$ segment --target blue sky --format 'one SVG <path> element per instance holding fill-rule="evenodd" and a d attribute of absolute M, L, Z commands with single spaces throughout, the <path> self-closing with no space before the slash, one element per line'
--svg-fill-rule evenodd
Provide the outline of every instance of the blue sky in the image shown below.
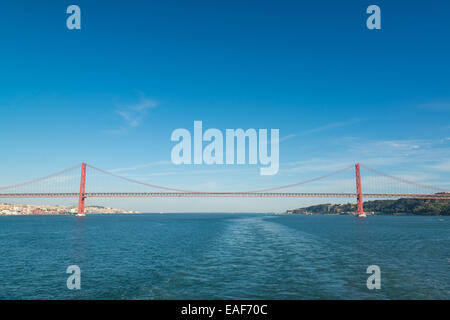
<path fill-rule="evenodd" d="M 45 175 L 83 161 L 98 167 L 148 182 L 181 188 L 194 187 L 212 190 L 244 190 L 290 183 L 320 175 L 357 162 L 413 180 L 450 188 L 450 51 L 448 15 L 450 4 L 442 1 L 154 1 L 3 1 L 0 16 L 0 133 L 2 137 L 0 164 L 1 186 Z M 202 120 L 204 128 L 280 128 L 280 173 L 271 177 L 260 177 L 259 166 L 176 166 L 170 163 L 171 132 L 179 127 L 192 130 L 194 120 Z M 160 200 L 146 201 L 123 200 L 119 205 L 150 211 L 192 211 L 196 210 L 275 211 L 306 204 L 303 200 L 276 201 L 208 200 L 192 200 L 186 201 Z M 72 4 L 80 5 L 82 15 L 82 30 L 66 29 L 66 7 Z M 382 14 L 382 30 L 366 29 L 366 7 L 372 4 L 380 6 Z"/>

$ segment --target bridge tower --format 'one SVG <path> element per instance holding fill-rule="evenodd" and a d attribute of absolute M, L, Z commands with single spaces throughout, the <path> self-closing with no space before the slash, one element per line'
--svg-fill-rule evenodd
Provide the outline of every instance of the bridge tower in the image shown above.
<path fill-rule="evenodd" d="M 362 191 L 361 178 L 360 169 L 360 165 L 358 162 L 357 164 L 355 164 L 356 180 L 356 184 L 357 204 L 357 214 L 360 215 L 364 214 L 363 206 Z"/>
<path fill-rule="evenodd" d="M 82 163 L 81 170 L 80 189 L 79 195 L 78 210 L 78 215 L 84 215 L 85 207 L 85 194 L 86 174 L 86 163 Z"/>

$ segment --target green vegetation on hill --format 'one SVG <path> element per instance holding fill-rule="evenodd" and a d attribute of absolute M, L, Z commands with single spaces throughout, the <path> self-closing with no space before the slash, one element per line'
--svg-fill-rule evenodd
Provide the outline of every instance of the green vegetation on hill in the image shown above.
<path fill-rule="evenodd" d="M 364 211 L 367 213 L 394 215 L 401 214 L 424 215 L 446 215 L 450 216 L 450 200 L 446 199 L 441 199 L 437 200 L 431 199 L 399 199 L 397 200 L 377 200 L 364 202 Z M 290 214 L 350 214 L 356 212 L 356 204 L 322 204 L 286 211 Z"/>

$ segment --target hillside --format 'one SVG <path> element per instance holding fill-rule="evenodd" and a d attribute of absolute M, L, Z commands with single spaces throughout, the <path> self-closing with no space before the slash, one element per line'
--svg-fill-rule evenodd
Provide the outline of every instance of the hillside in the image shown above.
<path fill-rule="evenodd" d="M 364 211 L 370 213 L 392 215 L 408 214 L 415 215 L 439 215 L 450 216 L 450 200 L 438 199 L 440 200 L 412 199 L 400 199 L 396 200 L 377 200 L 364 202 Z M 321 204 L 287 211 L 288 214 L 350 214 L 356 212 L 356 204 Z"/>

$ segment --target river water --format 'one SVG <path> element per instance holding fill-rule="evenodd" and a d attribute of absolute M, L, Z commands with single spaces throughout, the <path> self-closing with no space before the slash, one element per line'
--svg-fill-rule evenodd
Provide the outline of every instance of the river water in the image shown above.
<path fill-rule="evenodd" d="M 141 214 L 137 215 L 89 215 L 83 218 L 72 216 L 0 216 L 0 299 L 450 299 L 450 217 L 376 216 L 360 219 L 350 216 L 313 215 L 215 214 Z M 369 276 L 366 272 L 369 265 L 378 265 L 381 270 L 381 290 L 369 290 L 365 284 Z M 68 290 L 66 283 L 68 276 L 66 270 L 72 264 L 81 268 L 81 290 Z"/>

